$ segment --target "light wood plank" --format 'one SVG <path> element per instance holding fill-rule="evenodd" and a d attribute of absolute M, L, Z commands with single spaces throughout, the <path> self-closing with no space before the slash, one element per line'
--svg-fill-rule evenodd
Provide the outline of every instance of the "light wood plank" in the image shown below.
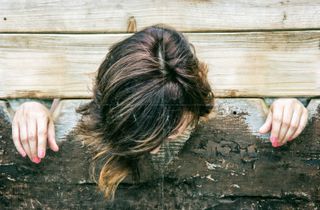
<path fill-rule="evenodd" d="M 257 32 L 235 33 L 189 33 L 185 34 L 195 46 L 198 57 L 209 65 L 209 72 L 208 76 L 216 97 L 261 97 L 316 96 L 320 95 L 320 52 L 319 47 L 320 31 L 300 31 L 298 32 Z M 0 91 L 0 98 L 32 97 L 53 98 L 88 98 L 91 94 L 90 90 L 96 70 L 104 58 L 110 45 L 132 34 L 66 35 L 2 34 L 0 38 L 0 74 L 1 78 Z"/>
<path fill-rule="evenodd" d="M 174 1 L 166 0 L 156 0 L 152 1 L 146 0 L 102 1 L 97 2 L 88 0 L 70 1 L 56 0 L 58 1 L 46 0 L 35 1 L 15 0 L 0 0 L 0 32 L 115 32 L 126 32 L 128 21 L 131 16 L 136 18 L 138 29 L 157 23 L 165 23 L 183 31 L 212 31 L 245 30 L 284 29 L 320 28 L 320 0 L 253 0 L 249 1 L 245 0 L 227 1 L 222 0 L 200 1 L 192 1 L 178 0 Z"/>

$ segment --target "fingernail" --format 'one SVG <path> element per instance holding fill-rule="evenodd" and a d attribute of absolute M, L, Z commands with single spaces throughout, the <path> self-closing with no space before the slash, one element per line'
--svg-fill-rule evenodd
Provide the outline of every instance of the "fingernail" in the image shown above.
<path fill-rule="evenodd" d="M 40 158 L 44 158 L 45 154 L 46 153 L 42 150 L 39 150 L 38 155 Z"/>
<path fill-rule="evenodd" d="M 293 140 L 290 136 L 290 138 L 288 138 L 288 141 L 292 141 Z"/>
<path fill-rule="evenodd" d="M 276 137 L 271 137 L 270 140 L 272 144 L 273 147 L 279 147 L 280 145 L 278 142 L 278 138 Z"/>
<path fill-rule="evenodd" d="M 26 157 L 26 153 L 20 153 L 22 157 Z"/>
<path fill-rule="evenodd" d="M 33 162 L 37 164 L 41 162 L 41 159 L 37 157 L 34 157 L 33 160 Z"/>
<path fill-rule="evenodd" d="M 277 137 L 270 137 L 271 144 L 272 143 L 277 142 L 278 141 Z"/>
<path fill-rule="evenodd" d="M 271 145 L 274 147 L 279 147 L 281 145 L 276 141 Z"/>
<path fill-rule="evenodd" d="M 59 147 L 57 145 L 55 148 L 55 152 L 59 151 Z"/>

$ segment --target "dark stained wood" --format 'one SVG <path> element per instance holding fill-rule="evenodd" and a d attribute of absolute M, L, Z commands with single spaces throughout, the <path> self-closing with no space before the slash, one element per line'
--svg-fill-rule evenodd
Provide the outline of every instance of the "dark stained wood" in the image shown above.
<path fill-rule="evenodd" d="M 180 152 L 170 163 L 151 161 L 150 155 L 146 155 L 140 164 L 142 175 L 141 183 L 132 183 L 130 177 L 123 182 L 116 194 L 116 200 L 112 203 L 104 201 L 100 192 L 96 191 L 96 186 L 88 175 L 90 159 L 86 149 L 76 143 L 71 135 L 59 145 L 61 149 L 57 154 L 48 150 L 47 157 L 38 165 L 34 164 L 18 155 L 12 143 L 10 132 L 11 127 L 9 118 L 2 105 L 0 111 L 0 209 L 30 209 L 34 208 L 57 209 L 202 209 L 313 209 L 320 208 L 320 100 L 311 100 L 309 105 L 310 117 L 308 125 L 302 135 L 289 144 L 279 148 L 273 148 L 267 138 L 254 133 L 248 119 L 260 109 L 258 105 L 247 105 L 260 103 L 259 99 L 250 99 L 246 103 L 245 99 L 221 99 L 216 101 L 216 109 L 207 122 L 202 122 L 193 133 Z"/>

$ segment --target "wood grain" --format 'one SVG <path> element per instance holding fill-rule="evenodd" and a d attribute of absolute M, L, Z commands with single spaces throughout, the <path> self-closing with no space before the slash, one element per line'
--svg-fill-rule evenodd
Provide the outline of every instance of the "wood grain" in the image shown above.
<path fill-rule="evenodd" d="M 320 92 L 320 52 L 319 47 L 320 31 L 301 31 L 299 32 L 257 32 L 235 33 L 186 33 L 187 38 L 195 45 L 198 58 L 209 64 L 209 72 L 208 76 L 216 97 L 265 97 L 270 96 L 279 97 L 302 96 L 318 96 Z M 1 34 L 0 39 L 0 74 L 1 78 L 0 91 L 0 98 L 39 98 L 89 98 L 95 72 L 112 44 L 132 34 L 70 35 Z"/>
<path fill-rule="evenodd" d="M 134 17 L 137 22 L 138 30 L 150 25 L 158 23 L 166 23 L 182 31 L 214 31 L 247 30 L 294 29 L 309 29 L 320 28 L 320 2 L 309 0 L 271 0 L 267 1 L 259 0 L 253 0 L 249 1 L 245 0 L 228 1 L 218 0 L 203 1 L 179 0 L 174 1 L 166 0 L 156 0 L 152 1 L 146 0 L 104 1 L 95 2 L 88 0 L 70 1 L 56 0 L 58 1 L 46 0 L 42 0 L 34 2 L 19 0 L 1 0 L 0 13 L 0 32 L 70 32 L 81 33 L 122 32 L 126 32 L 129 18 Z"/>
<path fill-rule="evenodd" d="M 263 104 L 257 99 L 250 99 L 246 103 L 244 99 L 221 99 L 217 104 L 215 113 L 210 116 L 209 120 L 200 124 L 174 160 L 168 165 L 158 170 L 151 161 L 150 156 L 146 156 L 141 163 L 141 172 L 142 178 L 140 183 L 132 183 L 130 178 L 121 183 L 116 195 L 115 203 L 104 202 L 101 193 L 96 191 L 96 185 L 89 177 L 88 172 L 90 161 L 90 157 L 85 148 L 75 141 L 72 136 L 61 143 L 59 152 L 55 153 L 49 150 L 45 158 L 38 165 L 20 157 L 15 149 L 10 136 L 11 123 L 0 105 L 0 181 L 1 185 L 0 196 L 1 200 L 0 205 L 2 209 L 19 208 L 82 209 L 87 208 L 134 209 L 174 209 L 178 208 L 203 209 L 213 208 L 224 209 L 238 209 L 240 205 L 245 209 L 273 209 L 315 209 L 320 207 L 320 179 L 319 175 L 320 159 L 320 149 L 319 145 L 320 137 L 320 100 L 311 100 L 309 107 L 310 117 L 308 125 L 299 137 L 286 145 L 279 148 L 273 148 L 268 140 L 253 134 L 249 119 L 264 112 Z M 251 104 L 251 106 L 235 106 L 238 102 Z"/>

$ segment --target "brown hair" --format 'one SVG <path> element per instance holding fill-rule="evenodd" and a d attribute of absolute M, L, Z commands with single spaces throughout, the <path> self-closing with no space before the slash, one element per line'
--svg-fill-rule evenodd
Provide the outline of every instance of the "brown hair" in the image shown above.
<path fill-rule="evenodd" d="M 148 27 L 113 45 L 98 70 L 93 91 L 93 98 L 91 102 L 80 107 L 77 111 L 82 114 L 82 118 L 77 127 L 77 132 L 80 140 L 94 151 L 93 164 L 101 160 L 102 166 L 98 182 L 99 189 L 104 192 L 105 197 L 113 199 L 117 187 L 122 180 L 131 172 L 134 178 L 139 178 L 137 162 L 140 157 L 157 147 L 170 135 L 178 131 L 187 119 L 189 125 L 196 125 L 200 117 L 209 113 L 212 108 L 213 94 L 207 80 L 207 66 L 196 58 L 195 49 L 182 34 L 171 28 L 162 24 Z"/>

